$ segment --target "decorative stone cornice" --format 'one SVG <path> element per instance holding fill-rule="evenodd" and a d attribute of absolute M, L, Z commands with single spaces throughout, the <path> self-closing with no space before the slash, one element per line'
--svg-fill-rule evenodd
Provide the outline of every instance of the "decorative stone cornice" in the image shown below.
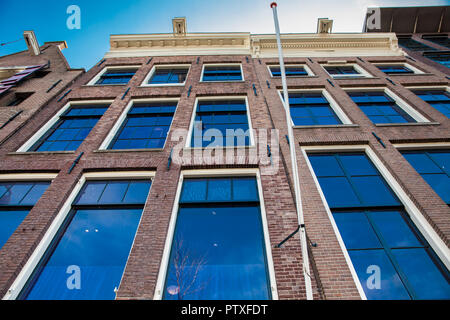
<path fill-rule="evenodd" d="M 114 35 L 110 36 L 110 51 L 106 54 L 105 58 L 118 57 L 157 56 L 192 55 L 228 55 L 232 54 L 247 55 L 264 58 L 277 56 L 277 47 L 275 35 L 253 35 L 249 33 L 191 33 L 182 36 L 171 34 Z M 395 34 L 391 33 L 355 33 L 351 34 L 282 34 L 282 44 L 285 55 L 290 57 L 297 56 L 301 57 L 306 56 L 310 57 L 319 56 L 396 56 L 404 54 L 399 48 Z"/>

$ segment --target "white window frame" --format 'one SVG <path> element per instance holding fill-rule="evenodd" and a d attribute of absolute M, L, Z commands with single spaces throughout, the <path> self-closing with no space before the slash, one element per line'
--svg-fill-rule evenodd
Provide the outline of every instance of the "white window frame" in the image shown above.
<path fill-rule="evenodd" d="M 450 268 L 450 250 L 435 231 L 414 203 L 403 189 L 399 183 L 385 166 L 372 149 L 367 145 L 349 145 L 345 146 L 301 146 L 301 152 L 302 152 L 321 198 L 346 261 L 351 273 L 356 286 L 360 295 L 363 300 L 367 299 L 343 240 L 321 187 L 309 159 L 308 154 L 327 152 L 334 152 L 363 151 L 380 173 L 386 182 L 404 206 L 404 210 L 408 213 L 412 221 L 419 231 L 436 253 L 447 268 Z"/>
<path fill-rule="evenodd" d="M 326 64 L 321 64 L 322 67 L 327 74 L 332 78 L 337 80 L 341 79 L 352 78 L 373 78 L 374 76 L 372 75 L 367 71 L 359 65 L 356 63 L 324 63 Z M 333 75 L 329 74 L 325 67 L 348 67 L 346 66 L 350 66 L 354 68 L 354 70 L 358 72 L 360 74 L 351 74 L 337 75 Z"/>
<path fill-rule="evenodd" d="M 86 86 L 107 86 L 112 85 L 112 86 L 116 85 L 120 85 L 122 86 L 127 84 L 96 84 L 103 74 L 110 70 L 130 69 L 134 69 L 137 71 L 139 70 L 140 66 L 134 65 L 122 65 L 120 66 L 107 66 L 102 69 L 99 73 L 86 84 Z"/>
<path fill-rule="evenodd" d="M 156 150 L 162 150 L 164 149 L 169 137 L 171 128 L 178 108 L 179 98 L 144 98 L 142 99 L 133 99 L 129 101 L 129 102 L 123 111 L 106 137 L 103 141 L 98 150 L 102 150 L 114 152 L 126 151 L 135 150 L 145 150 L 149 151 Z M 164 145 L 162 148 L 146 149 L 108 149 L 109 145 L 110 145 L 114 138 L 118 133 L 123 123 L 126 119 L 129 111 L 135 103 L 146 102 L 152 103 L 153 102 L 163 102 L 166 101 L 177 101 L 177 107 L 172 118 L 171 124 L 169 126 L 169 131 L 168 131 Z"/>
<path fill-rule="evenodd" d="M 159 65 L 154 65 L 143 81 L 140 86 L 143 87 L 152 87 L 171 86 L 184 86 L 189 75 L 191 69 L 191 65 L 189 64 L 157 64 Z M 184 69 L 187 68 L 187 72 L 185 81 L 181 83 L 158 83 L 152 84 L 148 83 L 158 69 Z"/>
<path fill-rule="evenodd" d="M 184 149 L 204 149 L 209 147 L 192 147 L 191 142 L 194 126 L 195 119 L 197 111 L 199 101 L 206 101 L 229 100 L 245 100 L 246 108 L 246 112 L 249 129 L 249 133 L 250 143 L 248 146 L 221 146 L 221 148 L 243 148 L 254 147 L 255 143 L 252 124 L 251 120 L 250 111 L 248 100 L 247 96 L 209 96 L 207 97 L 197 97 L 195 101 L 188 132 L 186 143 Z M 214 147 L 210 147 L 211 149 L 219 147 L 216 146 Z"/>
<path fill-rule="evenodd" d="M 91 172 L 83 174 L 75 186 L 59 212 L 53 220 L 50 226 L 13 283 L 3 298 L 3 300 L 15 300 L 19 295 L 27 283 L 45 253 L 55 238 L 63 223 L 72 209 L 72 204 L 87 181 L 98 180 L 127 180 L 131 179 L 140 180 L 153 180 L 155 175 L 155 171 L 128 171 L 124 172 Z M 134 245 L 135 238 L 134 237 L 130 252 L 131 252 Z M 137 234 L 141 220 L 139 222 L 136 234 Z M 125 270 L 128 263 L 129 256 L 124 269 Z M 143 210 L 145 210 L 145 204 Z"/>
<path fill-rule="evenodd" d="M 69 101 L 48 121 L 29 139 L 15 152 L 37 153 L 42 152 L 54 152 L 52 151 L 29 151 L 31 147 L 59 121 L 61 115 L 63 114 L 72 106 L 89 105 L 112 104 L 114 100 L 88 100 L 84 101 Z M 60 151 L 54 151 L 57 152 L 62 152 Z"/>
<path fill-rule="evenodd" d="M 174 203 L 170 220 L 162 257 L 153 299 L 156 300 L 162 300 L 166 278 L 170 260 L 170 255 L 179 209 L 179 204 L 184 178 L 201 177 L 215 178 L 216 177 L 256 177 L 259 197 L 263 233 L 266 252 L 268 275 L 270 283 L 270 287 L 272 300 L 278 300 L 278 294 L 274 267 L 272 254 L 270 237 L 265 206 L 259 169 L 255 168 L 237 168 L 233 169 L 219 169 L 185 170 L 181 171 L 179 179 Z"/>
<path fill-rule="evenodd" d="M 335 125 L 331 125 L 332 126 L 352 125 L 353 123 L 336 101 L 328 92 L 325 88 L 319 88 L 317 89 L 289 89 L 287 93 L 321 93 L 328 102 L 331 108 L 335 113 L 339 119 L 343 123 Z M 331 126 L 329 125 L 296 125 L 295 126 L 291 116 L 291 124 L 293 128 L 314 127 L 326 127 Z M 282 90 L 278 90 L 278 94 L 284 109 L 284 102 L 282 94 Z"/>
<path fill-rule="evenodd" d="M 383 71 L 379 69 L 378 68 L 378 66 L 401 66 L 407 68 L 412 71 L 413 71 L 413 74 L 385 74 L 388 76 L 399 76 L 422 75 L 427 73 L 417 68 L 406 62 L 373 62 L 372 64 L 377 67 L 378 70 L 383 73 L 384 73 Z"/>
<path fill-rule="evenodd" d="M 244 82 L 245 80 L 242 64 L 243 63 L 204 63 L 202 67 L 200 82 L 205 83 L 219 83 L 226 82 L 235 83 Z M 203 80 L 205 67 L 225 67 L 228 66 L 238 66 L 240 67 L 242 79 L 240 80 L 227 80 L 209 81 L 205 81 Z"/>
<path fill-rule="evenodd" d="M 409 104 L 388 88 L 386 87 L 360 87 L 356 88 L 345 88 L 344 90 L 346 93 L 351 92 L 357 92 L 361 91 L 368 92 L 382 92 L 392 98 L 397 105 L 417 122 L 417 124 L 424 123 L 430 123 L 431 121 L 429 120 Z M 377 125 L 385 126 L 388 125 L 410 125 L 415 123 L 384 123 L 382 124 L 374 124 Z"/>
<path fill-rule="evenodd" d="M 307 74 L 306 76 L 291 76 L 286 78 L 302 78 L 316 76 L 306 63 L 302 64 L 287 64 L 286 63 L 285 68 L 290 67 L 303 67 Z M 269 73 L 272 79 L 273 78 L 277 79 L 282 78 L 277 76 L 276 77 L 274 76 L 273 75 L 271 70 L 270 67 L 280 67 L 280 65 L 278 64 L 268 64 L 267 67 Z"/>

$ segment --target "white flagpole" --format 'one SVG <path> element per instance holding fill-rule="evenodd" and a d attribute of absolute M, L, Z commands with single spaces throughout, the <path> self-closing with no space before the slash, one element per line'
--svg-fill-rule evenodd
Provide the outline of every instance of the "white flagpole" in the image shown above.
<path fill-rule="evenodd" d="M 280 65 L 283 93 L 283 102 L 286 115 L 286 121 L 288 132 L 290 151 L 292 166 L 293 178 L 295 194 L 295 200 L 298 219 L 298 222 L 300 226 L 300 238 L 303 261 L 303 271 L 304 275 L 307 299 L 309 300 L 313 300 L 309 263 L 307 242 L 301 199 L 297 161 L 295 147 L 296 143 L 294 137 L 291 118 L 289 100 L 283 56 L 278 19 L 277 12 L 277 3 L 273 1 L 270 5 L 273 11 L 274 20 Z"/>

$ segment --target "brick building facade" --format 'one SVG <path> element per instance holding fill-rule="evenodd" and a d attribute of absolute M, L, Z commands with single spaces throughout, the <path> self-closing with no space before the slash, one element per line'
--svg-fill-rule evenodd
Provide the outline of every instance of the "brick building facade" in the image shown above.
<path fill-rule="evenodd" d="M 288 77 L 289 93 L 298 94 L 297 103 L 313 97 L 326 105 L 293 122 L 295 141 L 289 141 L 281 94 L 281 79 L 276 76 L 278 62 L 275 37 L 271 35 L 229 34 L 186 34 L 174 24 L 174 34 L 111 36 L 111 49 L 98 64 L 85 73 L 73 78 L 74 83 L 43 103 L 24 124 L 15 123 L 0 144 L 0 181 L 52 181 L 0 250 L 0 294 L 6 299 L 49 296 L 38 290 L 45 273 L 71 226 L 66 218 L 79 209 L 75 204 L 80 201 L 80 191 L 89 181 L 151 180 L 151 187 L 142 209 L 141 217 L 119 282 L 114 293 L 116 299 L 163 299 L 172 291 L 179 293 L 180 288 L 168 287 L 169 265 L 174 263 L 174 235 L 181 227 L 181 209 L 197 206 L 191 198 L 185 205 L 183 185 L 193 179 L 251 177 L 257 182 L 258 204 L 253 203 L 261 213 L 261 226 L 256 235 L 262 237 L 267 299 L 306 299 L 309 293 L 316 299 L 366 299 L 368 292 L 359 272 L 354 256 L 350 257 L 346 233 L 333 217 L 332 194 L 328 192 L 310 155 L 351 153 L 368 157 L 399 204 L 394 207 L 410 220 L 433 260 L 444 278 L 448 275 L 450 222 L 448 202 L 426 182 L 400 152 L 406 150 L 444 150 L 448 156 L 450 124 L 448 116 L 420 98 L 413 90 L 440 90 L 449 91 L 446 74 L 423 62 L 406 58 L 393 33 L 347 34 L 296 34 L 282 35 L 286 67 L 294 74 Z M 214 158 L 218 150 L 208 157 L 204 148 L 190 148 L 190 139 L 200 102 L 212 100 L 245 100 L 249 125 L 254 130 L 252 142 L 230 149 L 235 152 L 230 158 Z M 112 148 L 136 104 L 176 100 L 176 109 L 165 141 L 156 148 Z M 72 106 L 108 105 L 74 150 L 38 149 L 50 141 L 49 133 Z M 402 123 L 375 123 L 350 96 L 351 92 L 381 92 L 403 117 Z M 308 247 L 311 287 L 305 279 L 301 246 L 294 197 L 289 143 L 295 143 Z M 163 76 L 187 66 L 185 79 L 151 85 L 158 67 L 164 69 Z M 224 80 L 219 72 L 215 74 L 217 81 L 205 81 L 205 72 L 223 71 L 228 66 L 240 66 L 241 78 Z M 378 66 L 402 65 L 412 74 L 385 74 Z M 407 289 L 409 298 L 420 298 L 414 282 Z M 131 78 L 122 85 L 114 81 L 120 77 Z M 367 210 L 388 210 L 376 205 Z M 449 288 L 446 282 L 442 290 L 444 297 Z M 237 71 L 231 67 L 227 76 Z M 45 50 L 50 54 L 55 47 Z"/>

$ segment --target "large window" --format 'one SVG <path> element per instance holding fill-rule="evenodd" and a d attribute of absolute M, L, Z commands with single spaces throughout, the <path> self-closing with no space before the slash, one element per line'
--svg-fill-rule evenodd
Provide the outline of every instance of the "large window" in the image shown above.
<path fill-rule="evenodd" d="M 108 149 L 146 149 L 163 148 L 177 105 L 177 101 L 167 101 L 163 102 L 134 102 L 126 117 L 112 141 L 109 145 Z"/>
<path fill-rule="evenodd" d="M 386 74 L 391 75 L 411 74 L 414 74 L 414 71 L 405 66 L 401 65 L 391 65 L 388 64 L 384 65 L 377 65 L 377 67 L 378 69 Z"/>
<path fill-rule="evenodd" d="M 427 52 L 423 54 L 424 56 L 425 57 L 443 65 L 448 68 L 450 68 L 450 52 Z"/>
<path fill-rule="evenodd" d="M 243 80 L 241 65 L 205 65 L 203 72 L 202 81 L 239 81 Z"/>
<path fill-rule="evenodd" d="M 32 208 L 49 186 L 50 182 L 34 182 L 0 182 L 0 250 L 6 242 L 25 218 Z"/>
<path fill-rule="evenodd" d="M 80 105 L 75 105 L 70 106 L 66 111 L 61 114 L 55 124 L 34 143 L 28 151 L 72 151 L 77 149 L 84 140 L 101 117 L 108 107 L 108 105 L 100 104 L 94 104 L 90 105 L 86 104 Z"/>
<path fill-rule="evenodd" d="M 224 146 L 232 147 L 235 146 L 247 146 L 251 144 L 249 125 L 249 119 L 247 113 L 246 99 L 234 99 L 232 100 L 198 100 L 191 138 L 191 147 Z"/>
<path fill-rule="evenodd" d="M 108 85 L 123 84 L 127 84 L 134 75 L 136 71 L 136 68 L 108 68 L 94 79 L 92 84 L 99 85 Z"/>
<path fill-rule="evenodd" d="M 286 65 L 285 68 L 286 77 L 294 77 L 309 76 L 311 75 L 309 71 L 305 66 L 299 65 Z M 276 65 L 271 65 L 273 66 L 269 66 L 270 74 L 271 72 L 272 77 L 281 77 L 281 71 L 280 66 Z"/>
<path fill-rule="evenodd" d="M 342 122 L 337 115 L 331 106 L 330 103 L 321 92 L 289 92 L 289 101 L 292 120 L 295 126 L 308 125 L 325 125 L 342 124 Z"/>
<path fill-rule="evenodd" d="M 450 94 L 447 90 L 443 89 L 439 90 L 440 89 L 417 89 L 412 91 L 423 100 L 445 115 L 450 119 Z"/>
<path fill-rule="evenodd" d="M 175 231 L 173 238 L 163 298 L 170 300 L 195 300 L 199 299 L 212 300 L 224 299 L 243 300 L 260 300 L 271 299 L 271 295 L 263 230 L 260 205 L 256 179 L 252 177 L 234 178 L 186 178 L 183 183 L 179 205 Z"/>
<path fill-rule="evenodd" d="M 92 300 L 110 300 L 115 299 L 115 291 L 119 286 L 149 190 L 152 181 L 142 180 L 133 181 L 87 181 L 72 205 L 72 209 L 57 233 L 24 289 L 19 296 L 20 299 L 39 300 Z"/>
<path fill-rule="evenodd" d="M 365 153 L 343 153 L 309 154 L 309 159 L 345 245 L 364 291 L 368 299 L 450 299 L 449 272 L 441 262 L 409 218 L 402 204 L 375 167 Z"/>
<path fill-rule="evenodd" d="M 415 40 L 411 39 L 411 37 L 400 37 L 402 38 L 398 38 L 398 44 L 401 46 L 413 51 L 424 51 L 435 50 L 435 49 L 424 44 Z"/>
<path fill-rule="evenodd" d="M 450 48 L 450 40 L 448 36 L 446 35 L 441 36 L 439 35 L 434 35 L 425 36 L 425 34 L 422 38 L 424 39 L 445 47 Z"/>
<path fill-rule="evenodd" d="M 388 95 L 383 91 L 360 91 L 358 92 L 348 92 L 348 94 L 351 98 L 360 108 L 372 122 L 376 124 L 393 123 L 403 123 L 418 122 L 398 105 L 395 100 Z"/>
<path fill-rule="evenodd" d="M 145 84 L 154 85 L 181 85 L 185 83 L 187 75 L 189 70 L 189 66 L 156 66 L 149 75 L 149 78 L 144 81 Z"/>
<path fill-rule="evenodd" d="M 450 150 L 419 150 L 415 151 L 402 151 L 403 155 L 415 169 L 443 200 L 445 202 L 450 205 Z"/>
<path fill-rule="evenodd" d="M 349 64 L 345 65 L 325 65 L 323 66 L 330 76 L 337 79 L 342 78 L 346 78 L 351 77 L 349 78 L 358 77 L 370 77 L 370 74 L 368 73 L 356 64 Z"/>

